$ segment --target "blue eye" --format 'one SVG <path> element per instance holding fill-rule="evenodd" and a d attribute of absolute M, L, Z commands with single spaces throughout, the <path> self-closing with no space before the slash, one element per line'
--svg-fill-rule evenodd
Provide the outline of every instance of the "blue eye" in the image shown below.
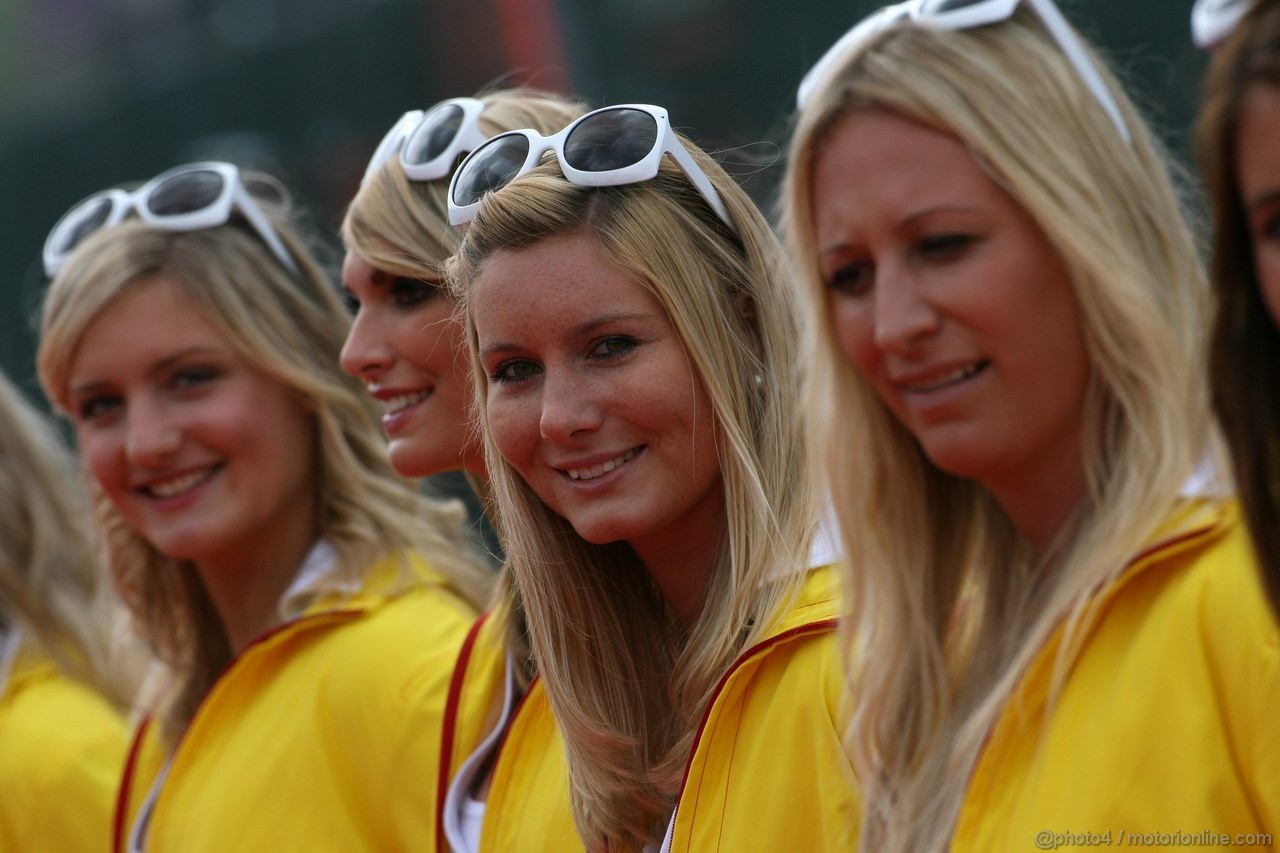
<path fill-rule="evenodd" d="M 196 388 L 207 384 L 217 378 L 220 374 L 215 368 L 202 367 L 189 367 L 183 368 L 174 373 L 171 382 L 172 387 L 178 390 L 184 390 Z"/>
<path fill-rule="evenodd" d="M 636 340 L 627 336 L 611 336 L 596 343 L 590 353 L 590 357 L 607 359 L 624 355 L 634 350 L 639 345 Z"/>
<path fill-rule="evenodd" d="M 535 362 L 525 359 L 511 359 L 501 363 L 489 376 L 490 381 L 499 384 L 513 384 L 527 381 L 541 373 L 541 366 Z"/>

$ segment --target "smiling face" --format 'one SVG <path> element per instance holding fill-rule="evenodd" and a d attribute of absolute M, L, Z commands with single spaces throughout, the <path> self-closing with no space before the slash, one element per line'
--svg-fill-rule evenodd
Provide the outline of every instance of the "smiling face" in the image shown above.
<path fill-rule="evenodd" d="M 828 307 L 842 350 L 937 466 L 953 474 L 978 480 L 996 491 L 1052 472 L 1081 471 L 1082 411 L 1091 372 L 1078 310 L 1065 264 L 1028 213 L 992 179 L 959 140 L 884 111 L 870 110 L 848 113 L 832 129 L 814 164 L 813 212 Z"/>
<path fill-rule="evenodd" d="M 341 354 L 344 370 L 365 382 L 370 394 L 384 405 L 383 426 L 389 440 L 389 460 L 401 475 L 415 477 L 461 469 L 483 474 L 483 453 L 467 423 L 472 384 L 460 323 L 440 284 L 383 273 L 355 252 L 348 252 L 343 268 L 344 283 L 355 309 L 355 319 Z"/>
<path fill-rule="evenodd" d="M 158 277 L 134 284 L 105 307 L 85 329 L 72 359 L 69 376 L 69 402 L 79 447 L 93 476 L 126 522 L 155 548 L 169 557 L 206 563 L 250 556 L 272 541 L 309 540 L 314 533 L 314 419 L 291 391 L 253 366 L 203 315 L 200 308 L 173 283 Z"/>
<path fill-rule="evenodd" d="M 1266 84 L 1255 84 L 1248 91 L 1241 105 L 1237 146 L 1237 166 L 1240 194 L 1243 200 L 1253 249 L 1255 268 L 1265 301 L 1275 322 L 1280 326 L 1280 144 L 1280 87 Z"/>
<path fill-rule="evenodd" d="M 691 550 L 722 528 L 723 503 L 715 421 L 709 399 L 666 312 L 654 296 L 625 271 L 605 258 L 588 235 L 575 234 L 546 239 L 527 248 L 499 253 L 487 261 L 473 285 L 472 308 L 482 366 L 487 376 L 487 424 L 498 450 L 537 495 L 590 543 L 629 542 L 642 558 L 686 543 Z"/>

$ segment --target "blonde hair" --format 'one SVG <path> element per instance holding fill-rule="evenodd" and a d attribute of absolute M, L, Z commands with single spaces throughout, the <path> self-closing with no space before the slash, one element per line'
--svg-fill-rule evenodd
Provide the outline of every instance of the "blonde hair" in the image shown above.
<path fill-rule="evenodd" d="M 431 282 L 443 279 L 445 261 L 456 249 L 461 233 L 448 223 L 447 192 L 451 175 L 432 181 L 417 181 L 406 178 L 398 157 L 393 157 L 361 187 L 348 209 L 341 227 L 344 244 L 378 269 Z M 547 136 L 559 131 L 585 112 L 580 101 L 529 88 L 519 88 L 479 94 L 485 107 L 478 120 L 479 130 L 488 137 L 514 129 L 532 129 Z M 517 685 L 522 691 L 532 679 L 533 669 L 522 602 L 508 572 L 500 572 L 492 600 L 494 614 L 503 619 L 507 642 L 516 662 Z M 468 474 L 467 480 L 489 514 L 493 505 L 487 484 L 478 476 Z"/>
<path fill-rule="evenodd" d="M 1129 147 L 1026 4 L 1008 23 L 953 33 L 910 25 L 892 28 L 843 61 L 797 117 L 784 197 L 784 226 L 808 296 L 806 403 L 814 468 L 832 494 L 848 562 L 843 573 L 849 610 L 844 629 L 855 711 L 846 739 L 866 799 L 861 843 L 875 850 L 945 850 L 984 739 L 1005 706 L 1021 672 L 1065 615 L 1068 634 L 1055 670 L 1061 679 L 1091 589 L 1119 575 L 1137 548 L 1167 516 L 1210 439 L 1205 397 L 1198 374 L 1206 284 L 1161 148 L 1117 82 L 1094 57 L 1134 137 Z M 884 109 L 957 137 L 1039 224 L 1069 269 L 1093 371 L 1084 405 L 1087 499 L 1047 553 L 1035 556 L 985 489 L 938 470 L 843 355 L 826 312 L 812 210 L 815 162 L 841 116 L 871 107 Z M 962 630 L 953 630 L 962 591 L 965 602 Z"/>
<path fill-rule="evenodd" d="M 449 225 L 447 205 L 448 176 L 434 181 L 414 181 L 405 176 L 398 157 L 392 157 L 360 188 L 347 211 L 341 227 L 343 242 L 376 268 L 399 275 L 434 281 L 443 278 L 443 263 L 455 251 L 461 233 Z M 529 128 L 550 136 L 584 113 L 581 102 L 553 94 L 524 88 L 496 91 L 477 96 L 486 105 L 477 122 L 481 133 L 489 137 L 510 130 Z"/>
<path fill-rule="evenodd" d="M 161 277 L 180 288 L 248 361 L 306 401 L 315 414 L 318 528 L 337 551 L 339 568 L 327 582 L 339 593 L 387 552 L 418 553 L 445 575 L 461 597 L 475 605 L 487 595 L 488 573 L 462 544 L 459 507 L 427 500 L 391 470 L 371 401 L 357 381 L 340 371 L 338 357 L 350 321 L 334 289 L 280 209 L 266 208 L 278 233 L 302 272 L 287 272 L 258 237 L 237 223 L 192 232 L 173 232 L 132 220 L 87 238 L 50 285 L 44 304 L 38 370 L 47 395 L 64 410 L 68 410 L 68 374 L 78 343 L 90 323 L 121 294 L 137 284 Z M 177 689 L 163 716 L 170 729 L 181 729 L 230 658 L 228 638 L 192 563 L 167 558 L 133 530 L 95 486 L 97 510 L 117 587 L 155 652 L 171 667 Z M 403 562 L 403 586 L 412 580 L 407 560 Z"/>
<path fill-rule="evenodd" d="M 74 461 L 61 441 L 56 427 L 36 411 L 4 374 L 0 372 L 0 622 L 20 628 L 24 640 L 50 658 L 66 674 L 92 688 L 123 709 L 131 703 L 141 660 L 120 658 L 138 650 L 127 649 L 117 631 L 118 603 L 101 581 L 105 571 L 97 552 L 89 509 L 75 485 Z"/>
<path fill-rule="evenodd" d="M 565 743 L 574 820 L 590 849 L 630 849 L 658 839 L 675 803 L 696 727 L 718 680 L 736 657 L 761 638 L 802 579 L 814 517 L 797 422 L 797 311 L 792 290 L 780 270 L 780 246 L 763 217 L 743 192 L 709 156 L 686 143 L 724 200 L 741 236 L 735 236 L 714 214 L 685 177 L 667 162 L 653 181 L 603 190 L 570 185 L 551 161 L 484 199 L 447 271 L 464 311 L 475 371 L 477 405 L 501 534 L 528 613 L 532 647 Z M 679 626 L 632 549 L 624 542 L 600 546 L 587 543 L 534 493 L 499 453 L 487 429 L 486 378 L 476 362 L 477 337 L 469 302 L 470 288 L 494 254 L 526 247 L 556 235 L 581 234 L 592 238 L 602 253 L 654 294 L 671 322 L 714 409 L 726 520 L 701 616 L 687 631 Z"/>

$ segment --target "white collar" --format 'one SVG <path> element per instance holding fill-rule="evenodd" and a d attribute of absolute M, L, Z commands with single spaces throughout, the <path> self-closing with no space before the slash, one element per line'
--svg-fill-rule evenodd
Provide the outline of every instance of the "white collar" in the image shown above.
<path fill-rule="evenodd" d="M 280 617 L 288 621 L 302 614 L 322 592 L 337 591 L 353 594 L 359 591 L 359 583 L 355 581 L 336 584 L 330 582 L 339 565 L 337 549 L 327 540 L 322 538 L 316 541 L 304 558 L 293 581 L 282 596 L 278 608 Z"/>

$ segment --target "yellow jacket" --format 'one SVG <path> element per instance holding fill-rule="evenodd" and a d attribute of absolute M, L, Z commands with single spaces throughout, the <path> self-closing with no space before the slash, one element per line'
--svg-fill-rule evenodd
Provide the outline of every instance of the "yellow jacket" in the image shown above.
<path fill-rule="evenodd" d="M 1092 846 L 1134 847 L 1221 846 L 1258 842 L 1246 834 L 1270 833 L 1255 849 L 1276 849 L 1280 836 L 1280 635 L 1268 609 L 1245 533 L 1233 506 L 1196 503 L 1176 515 L 1153 545 L 1134 559 L 1120 578 L 1097 595 L 1095 617 L 1083 629 L 1083 642 L 1051 713 L 1046 714 L 1054 663 L 1064 637 L 1056 633 L 1032 663 L 992 731 L 977 764 L 953 836 L 952 851 L 1029 850 Z"/>
<path fill-rule="evenodd" d="M 516 707 L 492 765 L 481 839 L 481 853 L 503 853 L 521 851 L 583 851 L 570 810 L 563 746 L 541 680 L 534 680 Z M 505 618 L 502 611 L 485 614 L 475 623 L 458 657 L 446 706 L 441 769 L 451 782 L 463 762 L 477 749 L 496 723 L 503 697 L 506 666 Z M 447 786 L 442 774 L 439 805 L 442 810 Z M 441 834 L 437 849 L 443 853 L 450 849 Z"/>
<path fill-rule="evenodd" d="M 128 730 L 122 717 L 94 690 L 65 676 L 46 659 L 21 659 L 10 674 L 0 699 L 0 853 L 43 851 L 99 853 L 107 848 L 115 793 L 128 744 Z"/>
<path fill-rule="evenodd" d="M 430 849 L 435 837 L 436 785 L 442 718 L 449 676 L 472 614 L 446 587 L 442 578 L 419 564 L 425 582 L 395 596 L 384 592 L 396 572 L 396 558 L 388 557 L 375 566 L 360 593 L 345 598 L 323 597 L 298 617 L 273 629 L 240 653 L 211 689 L 178 742 L 152 814 L 144 848 L 151 853 L 366 851 L 418 851 Z M 114 849 L 124 851 L 132 824 L 165 760 L 166 747 L 155 726 L 144 724 L 135 738 L 118 803 Z"/>
<path fill-rule="evenodd" d="M 841 604 L 831 569 L 812 571 L 795 604 L 775 624 L 765 639 L 740 657 L 723 678 L 701 724 L 676 812 L 671 851 L 849 850 L 856 827 L 850 769 L 840 744 L 842 675 L 834 630 Z M 492 771 L 481 841 L 482 853 L 584 850 L 575 832 L 570 809 L 562 743 L 541 680 L 535 680 L 516 710 Z M 467 736 L 455 740 L 451 774 L 485 734 L 477 718 L 488 715 L 501 694 L 502 655 L 499 630 L 482 623 L 456 677 L 456 731 Z"/>

